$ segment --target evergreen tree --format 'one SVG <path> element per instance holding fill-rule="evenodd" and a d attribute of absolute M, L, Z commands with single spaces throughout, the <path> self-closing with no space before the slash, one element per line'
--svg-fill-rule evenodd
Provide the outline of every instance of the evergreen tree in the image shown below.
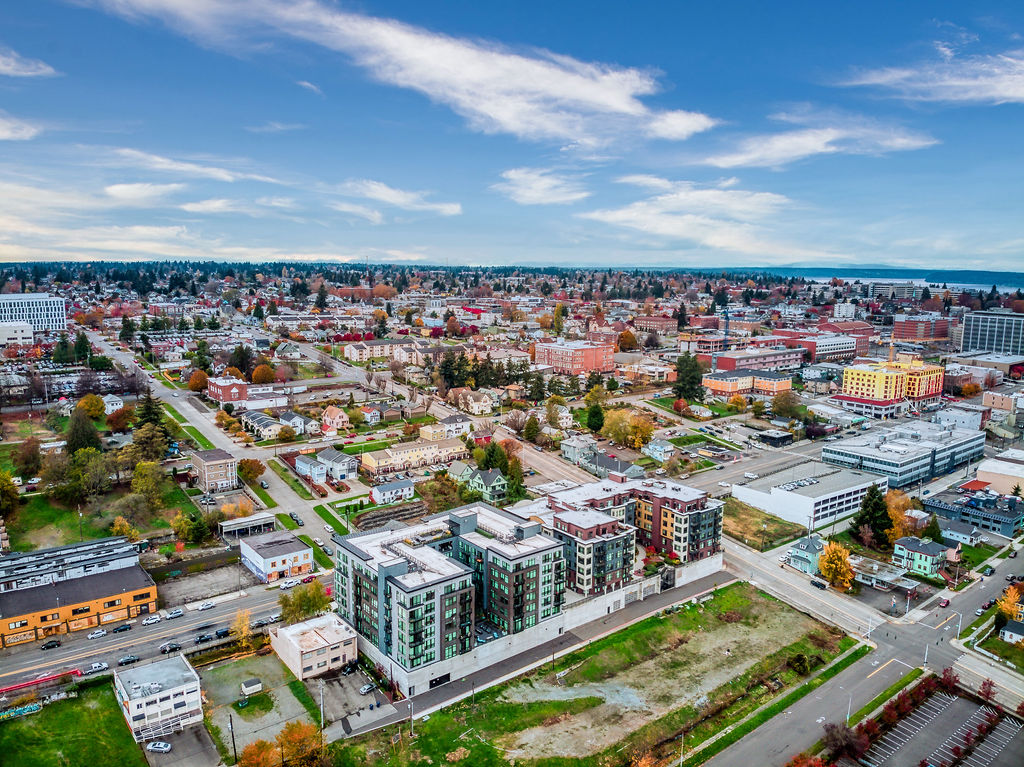
<path fill-rule="evenodd" d="M 933 513 L 922 533 L 922 538 L 928 538 L 936 542 L 943 542 L 943 537 L 940 526 L 937 519 L 937 516 Z"/>
<path fill-rule="evenodd" d="M 254 307 L 252 313 L 253 318 L 261 321 L 265 318 L 265 314 L 262 305 L 257 302 Z"/>
<path fill-rule="evenodd" d="M 527 397 L 535 401 L 539 401 L 545 399 L 545 385 L 542 373 L 536 372 L 530 381 Z"/>
<path fill-rule="evenodd" d="M 314 306 L 318 309 L 323 310 L 327 308 L 327 302 L 328 294 L 325 283 L 322 282 L 318 290 Z"/>
<path fill-rule="evenodd" d="M 70 362 L 72 357 L 71 348 L 66 333 L 61 333 L 52 353 L 52 361 L 56 364 L 66 364 Z"/>
<path fill-rule="evenodd" d="M 67 453 L 72 456 L 79 450 L 92 447 L 98 451 L 101 447 L 101 441 L 96 427 L 84 409 L 75 407 L 72 412 L 66 436 L 67 448 Z"/>
<path fill-rule="evenodd" d="M 536 416 L 531 415 L 524 426 L 522 435 L 524 439 L 530 442 L 534 442 L 540 432 L 540 425 Z"/>
<path fill-rule="evenodd" d="M 686 353 L 677 358 L 676 367 L 677 379 L 672 385 L 673 392 L 677 399 L 682 398 L 688 401 L 699 401 L 703 399 L 704 393 L 704 388 L 702 384 L 703 371 L 695 356 Z"/>
<path fill-rule="evenodd" d="M 592 390 L 595 386 L 603 385 L 603 377 L 598 371 L 593 370 L 588 373 L 584 389 L 588 391 Z"/>
<path fill-rule="evenodd" d="M 499 469 L 503 475 L 507 474 L 509 465 L 508 457 L 502 447 L 497 442 L 492 439 L 487 445 L 484 451 L 484 455 L 482 460 L 478 462 L 478 466 L 481 470 L 485 470 L 495 468 Z"/>
<path fill-rule="evenodd" d="M 123 314 L 121 328 L 119 335 L 119 339 L 123 342 L 129 344 L 133 341 L 136 329 L 136 326 L 129 316 Z"/>
<path fill-rule="evenodd" d="M 166 435 L 166 428 L 164 424 L 164 418 L 162 409 L 158 401 L 152 396 L 151 391 L 147 388 L 144 394 L 137 402 L 135 413 L 135 427 L 139 428 L 147 424 L 151 424 L 161 430 Z"/>
<path fill-rule="evenodd" d="M 596 402 L 590 406 L 587 412 L 587 425 L 592 431 L 599 432 L 604 424 L 604 413 L 600 404 Z"/>
<path fill-rule="evenodd" d="M 855 531 L 859 530 L 862 526 L 867 525 L 872 530 L 875 541 L 886 541 L 886 532 L 892 525 L 884 495 L 879 489 L 877 485 L 871 485 L 862 500 L 860 511 L 855 516 L 851 526 Z"/>

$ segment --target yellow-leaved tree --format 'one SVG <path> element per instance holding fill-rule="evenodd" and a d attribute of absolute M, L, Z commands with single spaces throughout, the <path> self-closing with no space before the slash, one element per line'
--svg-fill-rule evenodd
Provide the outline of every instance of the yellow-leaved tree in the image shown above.
<path fill-rule="evenodd" d="M 913 500 L 902 491 L 893 489 L 886 492 L 885 501 L 892 527 L 885 531 L 891 545 L 900 538 L 916 534 L 916 530 L 911 520 L 907 517 L 907 513 L 914 508 Z"/>
<path fill-rule="evenodd" d="M 849 562 L 849 550 L 839 543 L 831 542 L 826 544 L 819 558 L 818 567 L 822 575 L 835 587 L 842 590 L 848 589 L 852 583 L 853 572 Z"/>

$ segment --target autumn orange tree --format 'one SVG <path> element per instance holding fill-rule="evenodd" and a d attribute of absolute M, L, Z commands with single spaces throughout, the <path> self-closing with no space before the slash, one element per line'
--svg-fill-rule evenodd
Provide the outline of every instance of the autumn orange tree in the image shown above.
<path fill-rule="evenodd" d="M 189 378 L 188 385 L 189 390 L 196 392 L 200 392 L 206 389 L 208 384 L 208 376 L 203 370 L 195 370 Z"/>
<path fill-rule="evenodd" d="M 886 532 L 890 544 L 894 544 L 897 539 L 912 535 L 916 532 L 914 525 L 906 514 L 914 508 L 913 500 L 902 491 L 893 489 L 888 491 L 885 496 L 886 506 L 892 526 Z"/>
<path fill-rule="evenodd" d="M 834 587 L 845 590 L 850 587 L 853 575 L 852 569 L 849 562 L 849 550 L 838 543 L 832 542 L 826 544 L 819 558 L 818 567 L 821 573 Z"/>
<path fill-rule="evenodd" d="M 261 364 L 254 369 L 252 375 L 252 383 L 257 384 L 266 384 L 274 382 L 274 371 L 268 364 Z"/>
<path fill-rule="evenodd" d="M 1017 585 L 1013 585 L 1008 587 L 1001 597 L 997 600 L 996 604 L 999 612 L 1003 614 L 1008 620 L 1014 620 L 1019 608 L 1019 601 L 1021 597 L 1021 593 Z"/>

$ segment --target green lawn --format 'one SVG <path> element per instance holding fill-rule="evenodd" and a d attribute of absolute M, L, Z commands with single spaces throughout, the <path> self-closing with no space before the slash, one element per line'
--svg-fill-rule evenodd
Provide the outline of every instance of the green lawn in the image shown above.
<path fill-rule="evenodd" d="M 242 700 L 236 701 L 230 705 L 238 715 L 245 719 L 257 718 L 273 710 L 274 706 L 273 698 L 269 692 L 262 692 L 246 697 L 244 706 Z"/>
<path fill-rule="evenodd" d="M 988 559 L 998 551 L 997 547 L 993 545 L 983 543 L 978 546 L 962 545 L 961 550 L 962 565 L 966 568 L 972 570 L 976 568 L 984 561 Z"/>
<path fill-rule="evenodd" d="M 260 486 L 258 481 L 248 485 L 248 486 L 257 496 L 263 503 L 268 510 L 275 507 L 279 504 L 271 497 L 267 491 Z"/>
<path fill-rule="evenodd" d="M 187 492 L 178 484 L 174 482 L 168 482 L 168 486 L 162 495 L 161 500 L 161 508 L 173 511 L 181 510 L 187 513 L 194 509 L 194 505 L 191 500 Z"/>
<path fill-rule="evenodd" d="M 187 419 L 179 413 L 180 412 L 169 403 L 164 403 L 163 406 L 168 413 L 173 419 L 179 423 L 186 423 Z"/>
<path fill-rule="evenodd" d="M 313 510 L 325 523 L 331 525 L 335 531 L 344 534 L 348 531 L 347 525 L 338 517 L 331 512 L 325 504 L 315 505 Z"/>
<path fill-rule="evenodd" d="M 18 444 L 4 444 L 0 446 L 0 471 L 6 472 L 13 477 L 19 475 L 13 463 L 12 458 L 18 447 Z"/>
<path fill-rule="evenodd" d="M 202 449 L 207 450 L 214 448 L 214 444 L 195 427 L 190 425 L 186 425 L 182 427 L 185 432 L 196 441 L 197 445 Z"/>
<path fill-rule="evenodd" d="M 5 520 L 7 530 L 10 536 L 12 549 L 16 551 L 27 551 L 44 546 L 53 546 L 76 542 L 83 538 L 93 539 L 108 536 L 110 520 L 101 516 L 83 515 L 80 529 L 77 511 L 52 502 L 40 493 L 23 497 L 23 502 L 15 512 Z M 56 529 L 49 532 L 42 530 L 51 526 Z"/>
<path fill-rule="evenodd" d="M 345 454 L 356 455 L 377 450 L 386 448 L 396 440 L 384 439 L 372 441 L 362 442 L 349 445 L 341 445 L 340 448 Z M 336 449 L 340 446 L 335 445 Z"/>
<path fill-rule="evenodd" d="M 298 494 L 303 500 L 312 500 L 313 496 L 306 488 L 287 468 L 276 461 L 272 459 L 267 461 L 268 466 Z"/>
<path fill-rule="evenodd" d="M 103 687 L 81 690 L 78 698 L 61 701 L 44 707 L 42 711 L 0 724 L 0 750 L 4 767 L 40 767 L 52 765 L 62 767 L 145 767 L 147 763 L 140 746 L 135 743 L 116 701 L 112 686 L 108 684 Z"/>
<path fill-rule="evenodd" d="M 993 617 L 998 608 L 996 605 L 987 610 L 980 616 L 976 617 L 970 624 L 963 628 L 960 634 L 960 637 L 970 636 L 976 629 Z"/>
<path fill-rule="evenodd" d="M 688 435 L 671 438 L 667 441 L 679 447 L 684 447 L 703 443 L 708 440 L 703 434 L 686 434 Z"/>
<path fill-rule="evenodd" d="M 334 564 L 330 557 L 318 546 L 313 542 L 311 536 L 304 534 L 299 534 L 297 537 L 312 549 L 315 562 L 320 568 L 325 570 L 334 568 Z"/>
<path fill-rule="evenodd" d="M 1017 646 L 1000 640 L 997 635 L 992 635 L 979 645 L 982 649 L 986 650 L 1008 661 L 1014 665 L 1018 673 L 1024 673 L 1024 650 Z"/>
<path fill-rule="evenodd" d="M 766 513 L 732 497 L 727 497 L 725 501 L 723 525 L 725 534 L 758 550 L 767 550 L 802 536 L 807 531 L 804 527 Z"/>
<path fill-rule="evenodd" d="M 290 530 L 298 529 L 298 524 L 288 515 L 284 513 L 277 513 L 276 517 L 278 521 L 285 529 Z"/>

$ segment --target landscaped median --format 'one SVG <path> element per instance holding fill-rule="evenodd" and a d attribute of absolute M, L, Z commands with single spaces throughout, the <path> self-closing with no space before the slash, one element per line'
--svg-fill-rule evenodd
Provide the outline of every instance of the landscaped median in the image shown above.
<path fill-rule="evenodd" d="M 330 557 L 318 547 L 309 535 L 300 534 L 296 536 L 306 544 L 311 547 L 316 564 L 322 569 L 329 570 L 334 568 L 334 564 Z"/>
<path fill-rule="evenodd" d="M 305 500 L 313 500 L 313 496 L 309 491 L 287 468 L 276 461 L 271 459 L 267 461 L 267 465 L 302 498 Z"/>
<path fill-rule="evenodd" d="M 270 509 L 275 507 L 279 504 L 270 496 L 268 492 L 259 485 L 257 481 L 252 483 L 247 483 L 247 487 L 260 499 L 266 509 Z"/>
<path fill-rule="evenodd" d="M 190 425 L 185 425 L 181 427 L 188 435 L 194 439 L 199 447 L 204 450 L 214 449 L 214 444 L 195 427 Z"/>
<path fill-rule="evenodd" d="M 169 403 L 164 402 L 163 405 L 164 408 L 173 419 L 179 423 L 186 423 L 187 419 L 175 408 Z"/>
<path fill-rule="evenodd" d="M 313 510 L 326 524 L 331 525 L 334 530 L 341 534 L 345 534 L 348 530 L 347 525 L 330 511 L 326 505 L 321 504 L 314 506 Z"/>

